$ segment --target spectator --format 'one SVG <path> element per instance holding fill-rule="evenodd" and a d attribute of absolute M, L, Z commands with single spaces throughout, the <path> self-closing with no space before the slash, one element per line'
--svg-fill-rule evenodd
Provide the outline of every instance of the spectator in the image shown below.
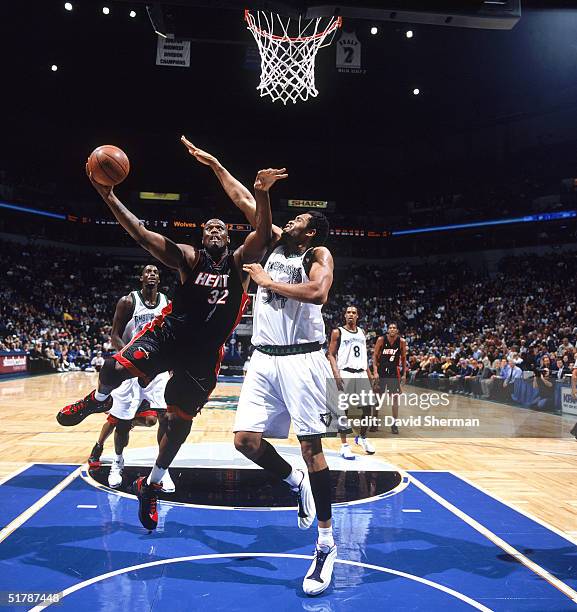
<path fill-rule="evenodd" d="M 97 351 L 97 353 L 95 357 L 91 360 L 90 365 L 99 373 L 101 369 L 104 364 L 105 361 L 102 355 L 102 351 Z"/>
<path fill-rule="evenodd" d="M 533 387 L 538 390 L 539 398 L 537 401 L 537 407 L 546 410 L 554 410 L 554 392 L 555 394 L 554 384 L 550 377 L 550 372 L 549 367 L 535 370 L 535 375 L 533 379 Z"/>

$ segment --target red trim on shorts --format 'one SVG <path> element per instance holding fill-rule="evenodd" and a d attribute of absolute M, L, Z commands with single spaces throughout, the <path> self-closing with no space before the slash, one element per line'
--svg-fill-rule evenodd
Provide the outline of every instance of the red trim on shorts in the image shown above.
<path fill-rule="evenodd" d="M 107 418 L 107 422 L 113 425 L 116 425 L 118 422 L 118 418 L 117 418 L 112 415 L 108 414 Z"/>
<path fill-rule="evenodd" d="M 119 352 L 112 357 L 124 367 L 135 377 L 139 378 L 143 380 L 146 387 L 152 381 L 132 363 Z"/>
<path fill-rule="evenodd" d="M 195 417 L 183 411 L 182 409 L 175 405 L 167 405 L 167 411 L 169 414 L 173 414 L 177 415 L 181 419 L 189 421 L 193 421 L 194 418 Z"/>
<path fill-rule="evenodd" d="M 157 417 L 157 411 L 153 409 L 149 409 L 151 410 L 147 410 L 137 413 L 134 418 L 147 417 Z"/>
<path fill-rule="evenodd" d="M 123 356 L 123 353 L 138 339 L 144 335 L 147 331 L 153 331 L 155 327 L 162 327 L 165 317 L 172 312 L 172 302 L 169 302 L 162 310 L 160 314 L 144 326 L 142 330 L 135 335 L 120 351 L 112 357 L 130 372 L 134 376 L 142 379 L 146 386 L 150 385 L 151 379 L 141 371 L 131 362 Z"/>

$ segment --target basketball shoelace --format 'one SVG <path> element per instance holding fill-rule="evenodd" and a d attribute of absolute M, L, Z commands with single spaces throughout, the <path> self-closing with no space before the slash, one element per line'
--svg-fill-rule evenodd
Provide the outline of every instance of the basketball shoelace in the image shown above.
<path fill-rule="evenodd" d="M 86 398 L 84 398 L 66 407 L 65 411 L 69 414 L 73 414 L 78 412 L 84 409 L 88 406 L 87 398 Z M 93 399 L 94 392 L 88 398 Z"/>
<path fill-rule="evenodd" d="M 156 491 L 158 489 L 162 486 L 152 482 L 149 486 L 143 478 L 143 482 L 141 486 L 145 486 L 151 490 L 148 494 L 148 508 L 149 516 L 155 520 L 157 520 L 157 507 L 158 499 Z"/>
<path fill-rule="evenodd" d="M 316 565 L 314 571 L 306 578 L 322 583 L 321 573 L 325 562 L 331 549 L 329 549 L 326 553 L 317 547 L 315 550 Z"/>

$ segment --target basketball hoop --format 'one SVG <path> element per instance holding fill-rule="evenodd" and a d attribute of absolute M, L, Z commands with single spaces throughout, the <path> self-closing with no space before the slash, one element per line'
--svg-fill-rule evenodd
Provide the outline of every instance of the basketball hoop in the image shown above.
<path fill-rule="evenodd" d="M 310 97 L 315 97 L 319 94 L 315 84 L 315 58 L 319 49 L 330 45 L 337 29 L 342 26 L 342 17 L 324 17 L 305 19 L 300 17 L 296 20 L 273 13 L 257 11 L 253 17 L 249 10 L 245 10 L 245 20 L 258 46 L 261 59 L 261 74 L 260 83 L 257 88 L 261 97 L 270 96 L 273 101 L 279 100 L 286 104 L 289 100 L 296 104 L 298 99 L 305 101 Z"/>

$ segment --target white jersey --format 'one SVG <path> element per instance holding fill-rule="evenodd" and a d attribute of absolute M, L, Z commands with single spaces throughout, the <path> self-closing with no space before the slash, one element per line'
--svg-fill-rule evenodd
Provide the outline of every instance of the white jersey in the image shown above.
<path fill-rule="evenodd" d="M 366 371 L 368 366 L 367 353 L 366 338 L 362 329 L 358 327 L 355 333 L 351 332 L 344 327 L 339 327 L 340 333 L 340 341 L 337 356 L 337 365 L 339 370 L 349 369 Z"/>
<path fill-rule="evenodd" d="M 156 316 L 160 315 L 162 310 L 168 303 L 168 299 L 166 295 L 160 292 L 157 293 L 157 298 L 156 305 L 152 307 L 146 305 L 140 291 L 132 291 L 130 295 L 134 304 L 134 308 L 132 316 L 128 322 L 122 336 L 123 343 L 128 343 L 135 335 L 141 331 L 146 324 L 153 320 Z"/>
<path fill-rule="evenodd" d="M 269 345 L 290 345 L 314 342 L 325 343 L 325 329 L 322 313 L 322 305 L 307 303 L 285 297 L 259 286 L 256 295 L 254 311 L 252 344 L 256 346 Z M 284 245 L 275 248 L 267 260 L 264 269 L 276 282 L 296 284 L 308 282 L 309 278 L 305 271 L 303 261 L 305 256 L 311 249 L 299 256 L 286 257 L 284 253 Z"/>

